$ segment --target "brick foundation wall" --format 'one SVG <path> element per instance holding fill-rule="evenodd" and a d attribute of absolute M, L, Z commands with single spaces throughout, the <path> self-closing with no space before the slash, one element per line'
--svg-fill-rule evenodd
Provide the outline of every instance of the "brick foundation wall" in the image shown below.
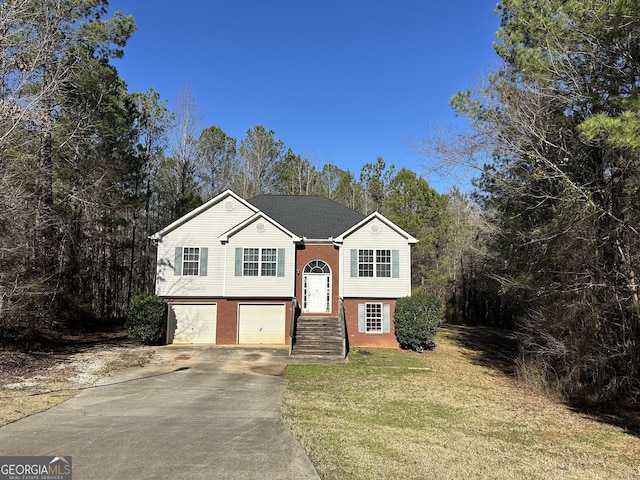
<path fill-rule="evenodd" d="M 396 299 L 344 299 L 345 320 L 347 328 L 349 345 L 351 348 L 356 347 L 369 347 L 398 348 L 398 344 L 394 332 L 394 322 L 393 322 L 396 303 Z M 391 305 L 391 326 L 390 333 L 381 334 L 379 333 L 362 333 L 358 332 L 358 304 L 368 302 L 381 302 Z"/>

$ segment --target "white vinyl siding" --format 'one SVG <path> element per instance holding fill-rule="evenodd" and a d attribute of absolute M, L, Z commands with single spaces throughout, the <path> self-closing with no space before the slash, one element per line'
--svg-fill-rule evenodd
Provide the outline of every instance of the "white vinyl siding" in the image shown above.
<path fill-rule="evenodd" d="M 294 277 L 295 247 L 290 236 L 275 226 L 262 219 L 258 219 L 232 235 L 226 245 L 226 261 L 224 268 L 227 273 L 225 280 L 224 296 L 235 297 L 292 297 L 294 293 Z M 245 255 L 248 250 L 252 252 L 250 258 Z M 257 229 L 257 223 L 262 225 Z M 247 264 L 252 263 L 251 269 Z"/>
<path fill-rule="evenodd" d="M 222 296 L 224 283 L 225 246 L 219 242 L 218 236 L 250 216 L 253 212 L 244 205 L 233 199 L 234 209 L 225 208 L 228 199 L 223 198 L 220 202 L 212 206 L 187 222 L 170 232 L 159 241 L 157 247 L 157 269 L 156 294 L 160 296 L 181 296 L 185 297 Z M 198 247 L 200 251 L 199 275 L 182 275 L 183 247 Z M 203 258 L 206 252 L 206 263 Z"/>
<path fill-rule="evenodd" d="M 345 238 L 341 250 L 341 276 L 340 295 L 346 298 L 350 297 L 365 298 L 399 298 L 411 295 L 411 247 L 407 239 L 385 224 L 377 220 L 372 220 L 380 227 L 372 230 L 369 223 L 365 224 Z M 368 251 L 367 255 L 362 255 L 362 251 Z M 366 271 L 367 275 L 360 275 Z M 365 268 L 362 263 L 367 263 Z"/>

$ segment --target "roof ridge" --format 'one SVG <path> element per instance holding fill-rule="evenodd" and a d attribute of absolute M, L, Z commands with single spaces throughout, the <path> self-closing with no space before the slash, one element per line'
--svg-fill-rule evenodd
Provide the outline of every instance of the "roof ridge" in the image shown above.
<path fill-rule="evenodd" d="M 343 233 L 366 217 L 358 212 L 324 195 L 297 195 L 261 194 L 248 200 L 253 206 L 269 216 L 298 236 L 317 239 L 327 239 L 334 238 Z"/>

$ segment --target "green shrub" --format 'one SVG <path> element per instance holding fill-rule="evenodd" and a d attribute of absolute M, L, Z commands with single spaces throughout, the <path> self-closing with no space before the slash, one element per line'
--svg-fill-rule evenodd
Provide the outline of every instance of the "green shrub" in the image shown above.
<path fill-rule="evenodd" d="M 129 337 L 139 340 L 146 345 L 155 344 L 160 340 L 164 332 L 166 317 L 166 308 L 162 299 L 154 295 L 146 294 L 142 294 L 132 297 L 128 310 L 125 324 Z"/>
<path fill-rule="evenodd" d="M 442 302 L 435 296 L 422 294 L 399 299 L 395 309 L 394 320 L 395 336 L 401 348 L 420 352 L 434 348 L 435 344 L 433 340 L 440 326 L 444 321 L 444 311 Z"/>

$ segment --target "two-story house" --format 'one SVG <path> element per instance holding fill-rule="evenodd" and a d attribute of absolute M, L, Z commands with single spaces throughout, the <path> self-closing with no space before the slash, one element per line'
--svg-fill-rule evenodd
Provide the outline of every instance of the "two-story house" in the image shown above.
<path fill-rule="evenodd" d="M 303 346 L 303 331 L 313 323 L 337 323 L 342 342 L 351 346 L 397 346 L 393 326 L 393 315 L 397 299 L 411 294 L 411 247 L 417 240 L 377 212 L 366 217 L 325 197 L 305 196 L 260 195 L 246 201 L 228 189 L 152 236 L 157 243 L 157 265 L 156 294 L 168 302 L 167 343 L 258 344 Z M 328 337 L 333 334 L 319 331 L 319 335 Z"/>

